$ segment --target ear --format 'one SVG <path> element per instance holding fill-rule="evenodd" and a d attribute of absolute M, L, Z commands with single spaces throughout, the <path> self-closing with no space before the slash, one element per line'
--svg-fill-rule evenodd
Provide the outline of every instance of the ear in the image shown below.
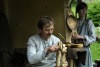
<path fill-rule="evenodd" d="M 43 32 L 42 31 L 42 29 L 38 29 L 39 33 Z"/>

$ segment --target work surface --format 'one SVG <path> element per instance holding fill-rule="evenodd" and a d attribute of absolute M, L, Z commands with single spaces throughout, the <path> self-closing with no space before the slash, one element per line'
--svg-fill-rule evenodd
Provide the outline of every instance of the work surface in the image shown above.
<path fill-rule="evenodd" d="M 77 60 L 81 61 L 82 64 L 85 64 L 86 56 L 86 50 L 83 48 L 68 48 L 67 51 L 67 55 L 66 55 L 68 59 L 79 59 Z"/>

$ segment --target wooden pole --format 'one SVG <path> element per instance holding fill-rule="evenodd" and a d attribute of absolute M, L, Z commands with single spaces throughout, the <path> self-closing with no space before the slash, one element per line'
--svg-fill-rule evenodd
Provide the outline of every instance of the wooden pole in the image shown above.
<path fill-rule="evenodd" d="M 65 64 L 66 60 L 66 56 L 67 50 L 66 44 L 62 44 L 62 67 L 66 67 Z"/>
<path fill-rule="evenodd" d="M 60 64 L 61 52 L 62 51 L 58 50 L 56 56 L 56 67 L 60 67 Z M 61 42 L 59 42 L 58 45 L 61 49 Z"/>
<path fill-rule="evenodd" d="M 73 15 L 73 13 L 70 8 L 71 4 L 71 1 L 73 0 L 68 0 L 66 12 L 67 13 L 66 18 L 66 23 L 65 21 L 66 25 L 66 32 L 65 30 L 66 34 L 66 42 L 72 43 L 71 42 L 71 32 L 68 27 L 67 24 L 67 18 L 69 15 Z M 68 67 L 73 67 L 73 63 L 74 65 L 73 59 L 67 59 L 68 61 Z"/>

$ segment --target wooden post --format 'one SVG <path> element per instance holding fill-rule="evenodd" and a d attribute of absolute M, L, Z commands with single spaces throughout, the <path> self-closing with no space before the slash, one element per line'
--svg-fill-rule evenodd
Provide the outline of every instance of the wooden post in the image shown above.
<path fill-rule="evenodd" d="M 62 53 L 62 67 L 65 67 L 66 57 L 67 49 L 66 44 L 62 44 L 62 51 L 61 49 Z"/>
<path fill-rule="evenodd" d="M 61 42 L 59 42 L 58 45 L 60 48 L 61 49 L 57 51 L 56 58 L 56 67 L 67 67 L 65 66 L 66 58 L 66 54 L 67 50 L 65 49 L 67 49 L 66 44 L 64 44 Z"/>
<path fill-rule="evenodd" d="M 68 31 L 68 26 L 66 24 L 65 34 L 66 32 L 66 42 L 72 43 L 71 42 L 71 37 L 69 29 Z M 73 61 L 72 63 L 71 59 L 66 60 L 68 61 L 68 67 L 73 67 L 72 64 L 73 66 Z M 66 11 L 67 15 L 66 16 L 66 20 L 65 25 L 67 21 L 67 17 L 69 14 L 69 7 L 67 7 Z M 72 1 L 68 2 L 67 6 L 68 5 L 69 6 L 71 4 L 68 4 Z M 69 1 L 70 0 L 68 0 L 68 1 Z"/>
<path fill-rule="evenodd" d="M 56 56 L 56 67 L 60 67 L 60 64 L 61 52 L 62 51 L 58 50 Z M 58 45 L 61 49 L 61 42 L 59 42 Z"/>
<path fill-rule="evenodd" d="M 70 8 L 69 6 L 71 5 L 71 1 L 73 0 L 68 0 L 67 5 L 66 13 L 67 13 L 66 17 L 66 21 L 65 24 L 67 24 L 67 17 L 70 15 L 73 15 L 73 13 Z M 66 31 L 65 29 L 66 37 L 66 42 L 72 43 L 71 42 L 71 30 L 69 30 L 68 25 L 66 25 Z M 73 67 L 74 64 L 73 59 L 68 59 L 68 67 Z"/>

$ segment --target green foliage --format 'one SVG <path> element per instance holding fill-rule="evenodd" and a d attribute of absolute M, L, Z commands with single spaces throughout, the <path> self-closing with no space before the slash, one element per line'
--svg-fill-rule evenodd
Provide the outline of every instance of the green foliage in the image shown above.
<path fill-rule="evenodd" d="M 96 27 L 98 27 L 100 22 L 96 22 L 94 21 L 95 28 Z"/>
<path fill-rule="evenodd" d="M 95 26 L 99 26 L 97 25 L 100 24 L 100 17 L 99 19 L 100 15 L 100 2 L 96 2 L 98 1 L 96 0 L 92 3 L 89 3 L 88 6 L 88 17 L 92 19 L 94 23 Z M 99 53 L 100 49 L 100 43 L 99 42 L 95 42 L 95 43 L 91 45 L 92 57 L 93 61 L 97 60 L 95 59 L 100 59 L 100 51 Z M 96 28 L 96 34 L 97 36 L 100 35 L 100 33 L 99 29 Z"/>
<path fill-rule="evenodd" d="M 74 15 L 75 15 L 76 11 L 76 7 L 75 9 L 76 3 L 74 3 L 71 5 L 71 9 Z"/>
<path fill-rule="evenodd" d="M 96 36 L 100 36 L 100 32 L 99 27 L 95 27 Z"/>
<path fill-rule="evenodd" d="M 91 45 L 92 58 L 94 62 L 96 59 L 100 59 L 100 43 L 96 42 L 95 43 Z"/>
<path fill-rule="evenodd" d="M 89 3 L 88 6 L 88 18 L 92 19 L 94 23 L 95 26 L 97 27 L 100 23 L 100 3 L 98 2 L 99 3 L 94 2 L 96 3 Z"/>

